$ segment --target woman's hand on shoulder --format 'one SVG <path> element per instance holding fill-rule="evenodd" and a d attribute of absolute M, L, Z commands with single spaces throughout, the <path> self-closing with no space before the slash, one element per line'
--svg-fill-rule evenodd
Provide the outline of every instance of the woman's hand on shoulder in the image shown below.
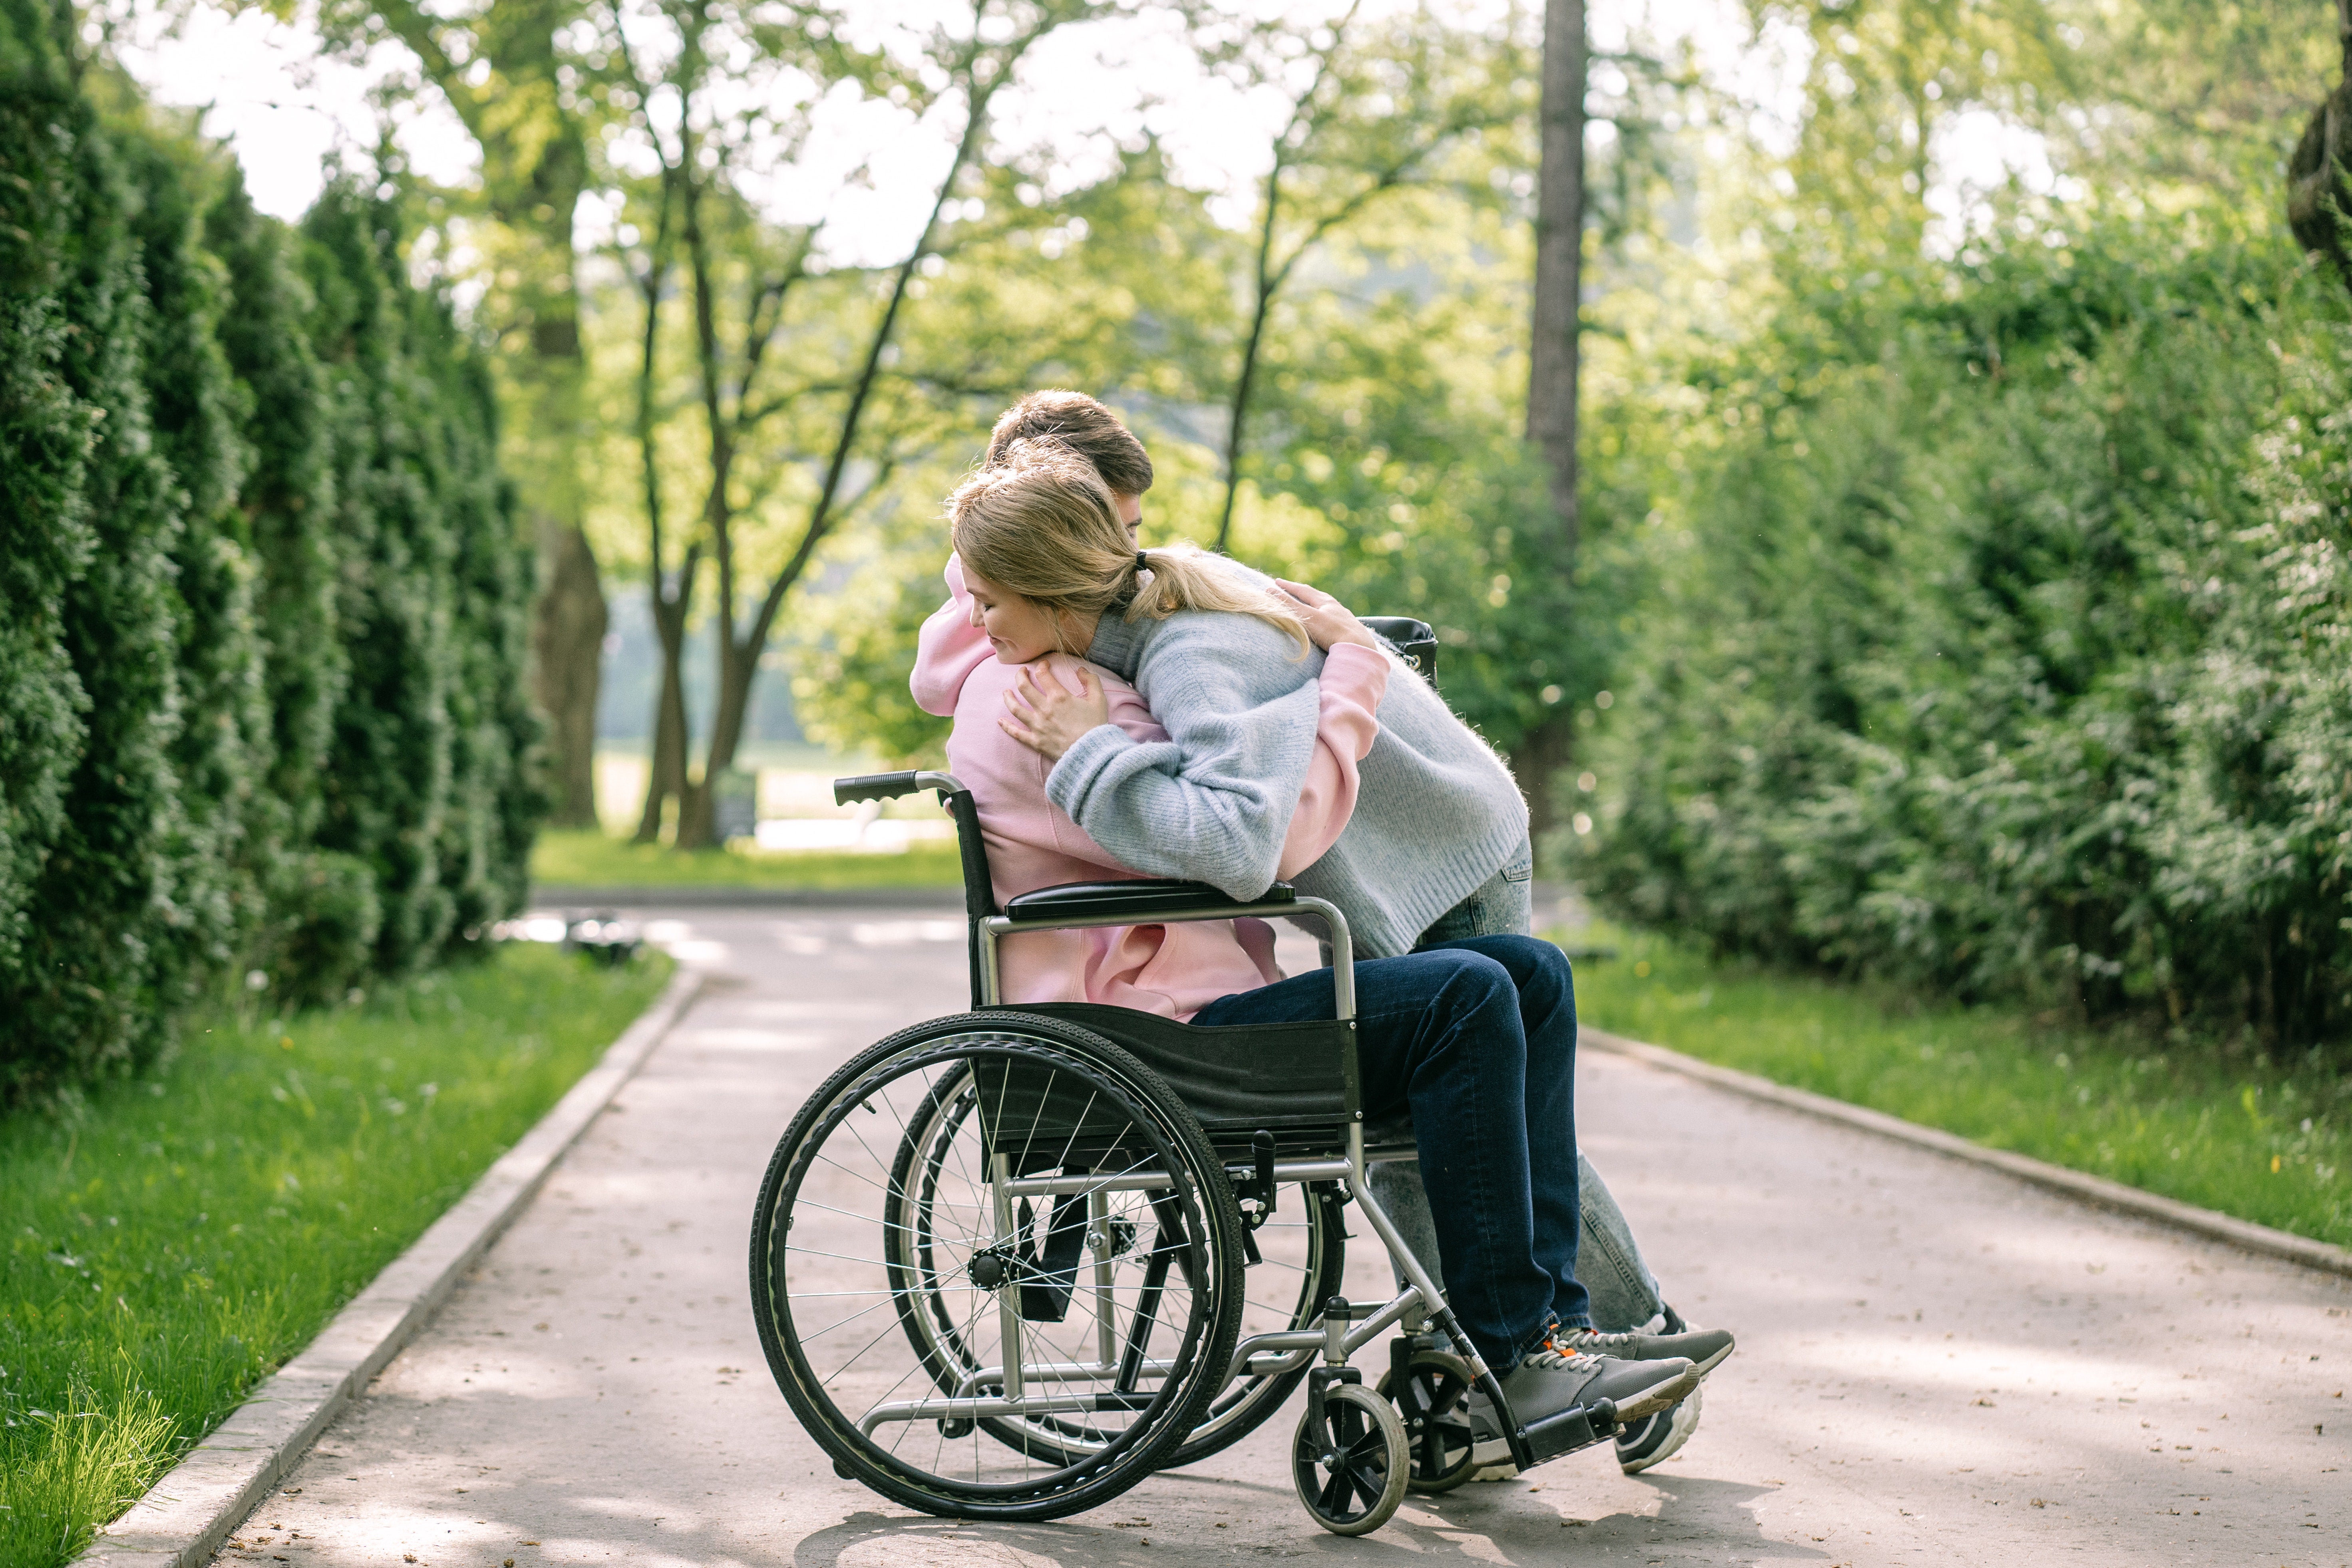
<path fill-rule="evenodd" d="M 1378 651 L 1380 641 L 1349 609 L 1333 596 L 1311 585 L 1277 579 L 1276 584 L 1297 607 L 1311 642 L 1326 652 L 1339 644 L 1349 643 Z"/>
<path fill-rule="evenodd" d="M 1016 742 L 1052 761 L 1058 761 L 1084 734 L 1109 721 L 1109 702 L 1103 688 L 1085 664 L 1073 661 L 1059 670 L 1044 659 L 1021 667 L 1013 685 L 1003 697 L 1008 713 L 998 720 L 999 728 Z M 1075 678 L 1078 689 L 1074 693 L 1065 682 Z"/>

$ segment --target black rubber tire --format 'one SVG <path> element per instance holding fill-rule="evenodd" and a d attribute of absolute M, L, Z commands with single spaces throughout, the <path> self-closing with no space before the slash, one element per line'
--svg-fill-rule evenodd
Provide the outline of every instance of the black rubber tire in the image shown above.
<path fill-rule="evenodd" d="M 1243 1224 L 1220 1160 L 1188 1108 L 1157 1075 L 1117 1045 L 1066 1021 L 1004 1010 L 933 1019 L 876 1044 L 836 1070 L 796 1113 L 772 1157 L 755 1206 L 749 1259 L 755 1325 L 772 1373 L 797 1417 L 840 1471 L 903 1505 L 948 1517 L 1027 1521 L 1049 1520 L 1105 1504 L 1160 1468 L 1203 1416 L 1221 1387 L 1238 1334 L 1244 1300 L 1239 1289 L 1218 1288 L 1241 1275 Z M 1076 1462 L 1016 1482 L 968 1482 L 919 1469 L 875 1444 L 827 1395 L 793 1333 L 790 1299 L 777 1288 L 792 1199 L 822 1148 L 811 1136 L 832 1131 L 851 1110 L 901 1077 L 958 1058 L 1015 1058 L 1075 1074 L 1128 1117 L 1160 1158 L 1188 1174 L 1190 1191 L 1172 1195 L 1187 1222 L 1194 1307 L 1172 1371 L 1137 1422 L 1108 1444 L 1076 1456 Z"/>
<path fill-rule="evenodd" d="M 1445 1493 L 1468 1482 L 1478 1468 L 1475 1460 L 1475 1445 L 1466 1410 L 1461 1407 L 1475 1384 L 1466 1362 L 1448 1352 L 1427 1350 L 1415 1352 L 1408 1362 L 1406 1388 L 1392 1385 L 1392 1373 L 1383 1373 L 1376 1390 L 1396 1406 L 1406 1429 L 1412 1458 L 1407 1484 L 1410 1490 L 1424 1494 Z"/>
<path fill-rule="evenodd" d="M 1376 1531 L 1394 1514 L 1405 1493 L 1411 1461 L 1403 1426 L 1386 1399 L 1360 1384 L 1344 1384 L 1330 1388 L 1322 1422 L 1310 1404 L 1303 1410 L 1293 1445 L 1294 1483 L 1303 1505 L 1320 1526 L 1336 1534 L 1353 1536 Z M 1326 1451 L 1337 1453 L 1337 1466 L 1327 1467 L 1320 1457 Z"/>

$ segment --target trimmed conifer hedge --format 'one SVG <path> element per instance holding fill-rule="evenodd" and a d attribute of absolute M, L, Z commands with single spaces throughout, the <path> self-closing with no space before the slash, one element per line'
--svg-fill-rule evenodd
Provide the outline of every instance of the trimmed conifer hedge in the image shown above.
<path fill-rule="evenodd" d="M 495 461 L 496 410 L 485 368 L 442 300 L 408 281 L 397 205 L 355 177 L 339 175 L 297 228 L 257 213 L 231 159 L 142 107 L 125 81 L 74 58 L 72 9 L 46 0 L 0 0 L 0 1101 L 41 1094 L 152 1059 L 192 1003 L 221 985 L 260 984 L 309 1003 L 471 952 L 523 900 L 530 840 L 541 808 L 532 758 L 540 729 L 522 684 L 530 572 Z"/>
<path fill-rule="evenodd" d="M 2041 237 L 1971 241 L 1970 258 L 1825 281 L 1793 273 L 1788 302 L 1712 374 L 1720 396 L 1678 447 L 1687 477 L 1642 544 L 1655 583 L 1588 753 L 1597 804 L 1571 862 L 1587 889 L 1615 910 L 1736 954 L 1898 981 L 1964 997 L 2020 996 L 2096 1021 L 2134 1020 L 2187 1039 L 2345 1056 L 2352 999 L 2352 329 L 2342 290 L 2282 233 L 2214 234 L 2193 224 L 2075 214 L 2063 248 Z"/>

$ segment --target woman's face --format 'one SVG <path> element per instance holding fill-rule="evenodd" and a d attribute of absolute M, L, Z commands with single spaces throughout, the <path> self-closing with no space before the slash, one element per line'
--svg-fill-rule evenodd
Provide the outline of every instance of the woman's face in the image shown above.
<path fill-rule="evenodd" d="M 971 598 L 970 623 L 985 633 L 998 660 L 1010 665 L 1024 664 L 1062 647 L 1051 614 L 1034 602 L 1000 588 L 967 567 L 963 573 Z"/>

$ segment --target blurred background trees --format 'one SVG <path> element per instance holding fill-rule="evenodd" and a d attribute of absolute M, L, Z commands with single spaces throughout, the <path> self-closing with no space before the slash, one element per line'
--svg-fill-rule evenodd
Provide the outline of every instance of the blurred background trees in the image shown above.
<path fill-rule="evenodd" d="M 16 504 L 9 746 L 0 934 L 18 943 L 161 921 L 80 980 L 79 1038 L 139 1037 L 134 994 L 257 965 L 340 977 L 429 959 L 514 898 L 541 795 L 564 822 L 593 823 L 598 688 L 623 634 L 654 650 L 625 671 L 650 787 L 603 808 L 651 842 L 713 843 L 715 790 L 787 697 L 800 732 L 840 752 L 918 760 L 940 740 L 904 689 L 916 625 L 941 598 L 940 502 L 1020 390 L 1064 384 L 1118 406 L 1154 454 L 1146 539 L 1192 538 L 1441 630 L 1447 695 L 1519 768 L 1551 867 L 1622 913 L 1736 952 L 2277 1042 L 2339 1038 L 2351 1000 L 2342 289 L 2304 247 L 2328 247 L 2342 25 L 2328 5 L 1890 0 L 1722 9 L 1330 1 L 1258 8 L 1126 0 L 967 0 L 901 6 L 611 0 L 427 7 L 273 0 L 346 58 L 377 60 L 383 115 L 446 112 L 471 150 L 470 174 L 426 181 L 390 129 L 296 227 L 254 214 L 220 149 L 136 99 L 91 12 L 15 0 L 26 89 L 8 100 L 24 253 L 9 372 Z M 58 899 L 89 856 L 131 868 L 77 928 Z M 95 129 L 35 134 L 37 111 Z"/>

